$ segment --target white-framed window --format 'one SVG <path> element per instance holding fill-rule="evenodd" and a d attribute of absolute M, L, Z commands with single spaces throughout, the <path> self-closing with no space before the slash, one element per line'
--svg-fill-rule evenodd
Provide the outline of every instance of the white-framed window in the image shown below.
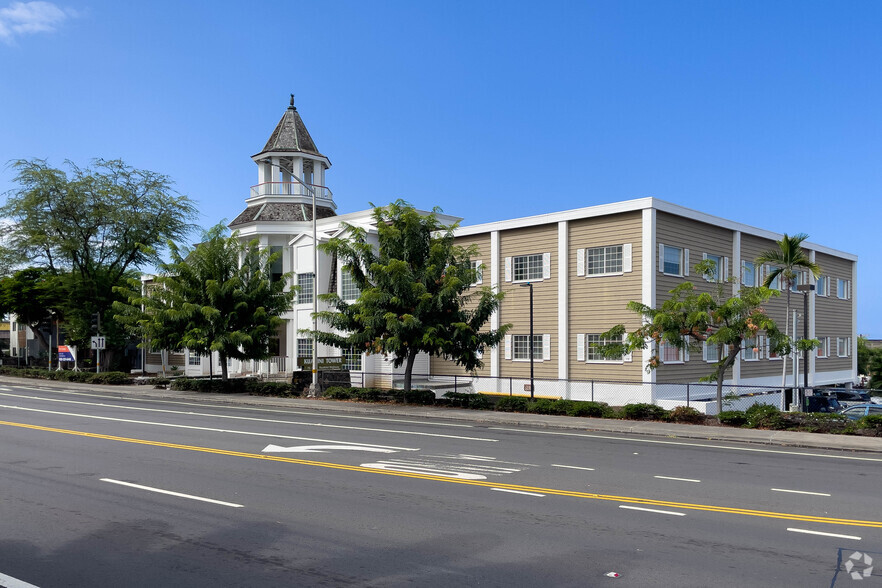
<path fill-rule="evenodd" d="M 829 296 L 829 277 L 824 275 L 818 276 L 816 287 L 816 293 L 818 296 L 825 297 Z"/>
<path fill-rule="evenodd" d="M 619 362 L 623 361 L 622 355 L 615 357 L 604 357 L 599 348 L 599 346 L 612 343 L 622 343 L 621 337 L 614 339 L 609 339 L 603 338 L 598 334 L 586 334 L 584 345 L 586 362 Z"/>
<path fill-rule="evenodd" d="M 301 273 L 297 275 L 297 285 L 299 286 L 299 290 L 297 294 L 297 304 L 313 304 L 314 296 L 315 273 Z"/>
<path fill-rule="evenodd" d="M 781 290 L 781 281 L 782 277 L 780 273 L 772 280 L 773 281 L 769 284 L 769 288 L 775 290 Z M 768 265 L 764 267 L 764 275 L 767 276 L 779 268 L 776 266 Z"/>
<path fill-rule="evenodd" d="M 808 273 L 803 271 L 799 271 L 794 273 L 795 275 L 791 284 L 791 291 L 795 293 L 798 292 L 798 286 L 804 284 L 808 283 Z"/>
<path fill-rule="evenodd" d="M 851 295 L 850 288 L 851 284 L 850 280 L 841 279 L 837 279 L 837 298 L 846 300 L 850 299 Z"/>
<path fill-rule="evenodd" d="M 743 348 L 742 357 L 744 361 L 758 361 L 760 358 L 760 344 L 757 337 L 753 337 L 749 338 L 743 338 L 742 343 Z"/>
<path fill-rule="evenodd" d="M 297 338 L 297 357 L 306 358 L 312 358 L 313 341 L 311 338 Z"/>
<path fill-rule="evenodd" d="M 587 265 L 587 275 L 593 275 L 615 274 L 623 273 L 623 245 L 608 246 L 589 248 L 586 251 Z"/>
<path fill-rule="evenodd" d="M 543 279 L 544 273 L 543 254 L 529 254 L 531 255 L 516 256 L 512 257 L 513 275 L 513 281 L 526 281 Z"/>
<path fill-rule="evenodd" d="M 513 360 L 530 360 L 530 347 L 529 343 L 530 335 L 513 335 L 512 341 L 513 351 Z M 539 335 L 533 334 L 533 357 L 534 361 L 543 359 L 543 335 Z"/>
<path fill-rule="evenodd" d="M 829 337 L 818 337 L 820 344 L 816 349 L 817 357 L 820 358 L 827 358 L 829 350 Z"/>
<path fill-rule="evenodd" d="M 848 357 L 850 353 L 850 337 L 837 337 L 837 357 Z"/>
<path fill-rule="evenodd" d="M 688 275 L 688 249 L 686 249 L 660 244 L 660 263 L 662 273 L 669 275 L 680 276 Z"/>
<path fill-rule="evenodd" d="M 662 363 L 667 364 L 677 364 L 685 362 L 685 351 L 677 346 L 662 342 L 660 346 L 659 357 Z"/>
<path fill-rule="evenodd" d="M 727 278 L 726 274 L 728 270 L 725 256 L 706 253 L 703 255 L 703 259 L 715 262 L 714 263 L 714 270 L 705 276 L 706 280 L 712 282 L 719 282 L 723 281 Z"/>
<path fill-rule="evenodd" d="M 481 285 L 483 281 L 483 264 L 481 260 L 470 260 L 470 268 L 474 273 L 475 281 L 471 283 L 472 286 Z"/>
<path fill-rule="evenodd" d="M 351 274 L 348 270 L 342 268 L 340 276 L 340 298 L 348 302 L 357 300 L 360 295 L 360 291 Z"/>
<path fill-rule="evenodd" d="M 343 368 L 350 371 L 362 371 L 362 355 L 361 351 L 355 348 L 345 348 L 342 350 L 343 364 Z"/>
<path fill-rule="evenodd" d="M 720 353 L 720 346 L 715 343 L 710 343 L 704 340 L 703 345 L 703 360 L 709 363 L 715 363 L 719 362 L 721 358 Z M 728 354 L 728 350 L 726 345 L 722 345 L 722 357 L 726 357 Z"/>
<path fill-rule="evenodd" d="M 201 366 L 202 360 L 201 356 L 198 353 L 188 352 L 188 366 Z"/>
<path fill-rule="evenodd" d="M 757 283 L 756 276 L 756 267 L 753 261 L 742 261 L 741 274 L 741 284 L 747 287 L 755 287 Z"/>

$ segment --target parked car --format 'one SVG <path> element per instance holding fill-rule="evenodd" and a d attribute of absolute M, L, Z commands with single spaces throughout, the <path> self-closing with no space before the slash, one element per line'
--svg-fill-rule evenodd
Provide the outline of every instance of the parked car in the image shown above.
<path fill-rule="evenodd" d="M 842 406 L 848 406 L 870 402 L 870 397 L 868 392 L 861 392 L 854 390 L 833 390 L 815 389 L 815 395 L 820 395 L 836 399 Z"/>
<path fill-rule="evenodd" d="M 862 404 L 858 404 L 846 407 L 840 413 L 852 420 L 857 420 L 868 415 L 882 415 L 882 405 L 871 403 L 866 403 Z"/>
<path fill-rule="evenodd" d="M 815 395 L 803 397 L 803 412 L 814 412 L 833 413 L 840 412 L 844 407 L 840 404 L 836 398 L 824 395 Z"/>

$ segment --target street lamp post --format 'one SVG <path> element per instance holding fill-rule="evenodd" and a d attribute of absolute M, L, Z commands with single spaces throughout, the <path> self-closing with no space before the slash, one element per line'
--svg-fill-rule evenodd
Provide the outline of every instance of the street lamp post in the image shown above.
<path fill-rule="evenodd" d="M 530 326 L 529 339 L 530 361 L 530 394 L 531 400 L 534 399 L 534 365 L 535 361 L 534 354 L 534 336 L 533 285 L 530 281 L 520 286 L 529 288 L 529 304 Z"/>
<path fill-rule="evenodd" d="M 797 291 L 803 292 L 804 302 L 803 327 L 803 338 L 807 340 L 808 334 L 809 294 L 815 290 L 815 285 L 809 284 L 805 284 L 803 285 L 797 285 Z M 807 348 L 803 352 L 803 378 L 804 390 L 808 388 L 809 352 Z"/>

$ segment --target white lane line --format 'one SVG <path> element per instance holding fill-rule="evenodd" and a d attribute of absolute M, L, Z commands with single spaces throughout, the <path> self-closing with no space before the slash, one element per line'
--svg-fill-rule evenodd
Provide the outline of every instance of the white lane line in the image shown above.
<path fill-rule="evenodd" d="M 361 467 L 406 473 L 425 474 L 449 478 L 469 480 L 485 480 L 487 476 L 472 473 L 451 471 L 418 466 L 410 466 L 399 464 L 377 462 L 379 463 L 362 463 Z"/>
<path fill-rule="evenodd" d="M 553 467 L 555 467 L 573 469 L 591 471 L 595 471 L 595 468 L 584 467 L 567 465 L 559 464 L 549 464 Z"/>
<path fill-rule="evenodd" d="M 787 489 L 771 488 L 772 491 L 790 493 L 800 494 L 822 496 L 826 496 L 828 497 L 832 494 L 826 493 L 815 492 L 807 491 L 793 490 Z"/>
<path fill-rule="evenodd" d="M 243 431 L 167 423 L 134 420 L 75 413 L 70 413 L 6 405 L 0 405 L 0 408 L 5 408 L 24 411 L 67 416 L 74 416 L 84 418 L 109 421 L 187 429 L 226 433 L 301 440 L 360 446 L 382 447 L 406 451 L 418 451 L 418 448 L 408 448 L 334 440 L 283 435 L 267 433 Z M 496 442 L 499 440 L 493 439 L 439 434 L 399 432 L 405 434 L 410 434 L 488 442 Z M 386 431 L 378 429 L 363 429 L 367 430 L 394 433 L 398 431 Z"/>
<path fill-rule="evenodd" d="M 500 427 L 488 427 L 489 430 L 495 430 L 544 435 L 553 435 L 603 439 L 654 444 L 661 444 L 731 450 L 736 451 L 778 454 L 851 460 L 877 462 L 882 462 L 882 458 L 864 457 L 845 455 L 836 455 L 766 449 L 747 447 L 726 446 L 696 443 L 649 439 L 633 438 L 605 435 L 592 434 L 570 433 L 555 431 L 546 431 Z"/>
<path fill-rule="evenodd" d="M 0 573 L 0 585 L 4 588 L 39 588 L 32 584 L 22 581 L 10 576 Z"/>
<path fill-rule="evenodd" d="M 656 475 L 654 478 L 659 479 L 678 481 L 697 483 L 701 483 L 701 480 L 695 479 L 691 479 L 675 477 L 661 476 Z"/>
<path fill-rule="evenodd" d="M 497 488 L 493 487 L 491 490 L 496 491 L 524 495 L 539 497 L 545 497 L 544 494 L 519 491 L 509 489 Z"/>
<path fill-rule="evenodd" d="M 817 535 L 837 538 L 857 540 L 861 540 L 861 537 L 841 534 L 837 534 L 803 529 L 795 528 L 787 528 L 787 531 L 798 533 Z"/>
<path fill-rule="evenodd" d="M 623 505 L 619 505 L 619 508 L 624 509 L 634 510 L 641 511 L 678 516 L 685 516 L 685 513 L 678 512 L 674 511 L 670 511 L 653 509 L 631 506 Z"/>
<path fill-rule="evenodd" d="M 246 407 L 225 405 L 221 407 L 226 410 L 260 412 L 293 415 L 320 416 L 326 418 L 381 421 L 387 422 L 425 425 L 425 421 L 356 415 L 350 415 L 319 413 L 312 411 L 283 410 L 259 407 Z M 186 406 L 206 407 L 205 403 L 179 401 L 168 399 L 124 397 L 106 395 L 102 394 L 78 392 L 73 390 L 66 390 L 42 388 L 33 388 L 22 386 L 14 386 L 8 390 L 23 389 L 77 396 L 100 398 L 119 401 L 167 404 Z M 474 428 L 474 425 L 455 423 L 429 421 L 436 426 L 447 427 Z M 63 402 L 63 400 L 38 397 L 34 397 L 12 394 L 7 394 L 10 396 L 42 400 Z M 130 407 L 100 404 L 100 405 L 136 409 L 135 407 Z M 213 414 L 210 416 L 226 416 Z"/>
<path fill-rule="evenodd" d="M 267 423 L 342 429 L 373 432 L 379 432 L 420 436 L 439 437 L 462 439 L 475 439 L 471 437 L 467 437 L 415 431 L 408 431 L 339 425 L 282 420 L 226 415 L 219 415 L 208 413 L 186 412 L 163 409 L 157 409 L 121 406 L 102 403 L 93 403 L 61 399 L 50 399 L 0 393 L 0 396 L 11 396 L 28 399 L 79 405 L 96 406 L 115 409 L 162 413 L 187 416 L 201 416 L 222 419 L 240 420 Z M 24 410 L 38 410 L 21 407 L 0 405 L 5 408 L 18 408 Z"/>
<path fill-rule="evenodd" d="M 170 491 L 152 487 L 111 479 L 106 478 L 101 478 L 100 481 L 134 488 L 143 490 L 172 496 L 200 501 L 220 505 L 243 509 L 244 505 L 216 500 L 208 498 L 187 494 Z"/>

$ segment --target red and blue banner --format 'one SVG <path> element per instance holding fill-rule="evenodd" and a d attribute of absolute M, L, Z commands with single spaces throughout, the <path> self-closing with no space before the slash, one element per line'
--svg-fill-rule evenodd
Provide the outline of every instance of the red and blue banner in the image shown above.
<path fill-rule="evenodd" d="M 58 361 L 71 361 L 71 362 L 75 361 L 73 354 L 68 346 L 62 345 L 58 345 Z"/>

